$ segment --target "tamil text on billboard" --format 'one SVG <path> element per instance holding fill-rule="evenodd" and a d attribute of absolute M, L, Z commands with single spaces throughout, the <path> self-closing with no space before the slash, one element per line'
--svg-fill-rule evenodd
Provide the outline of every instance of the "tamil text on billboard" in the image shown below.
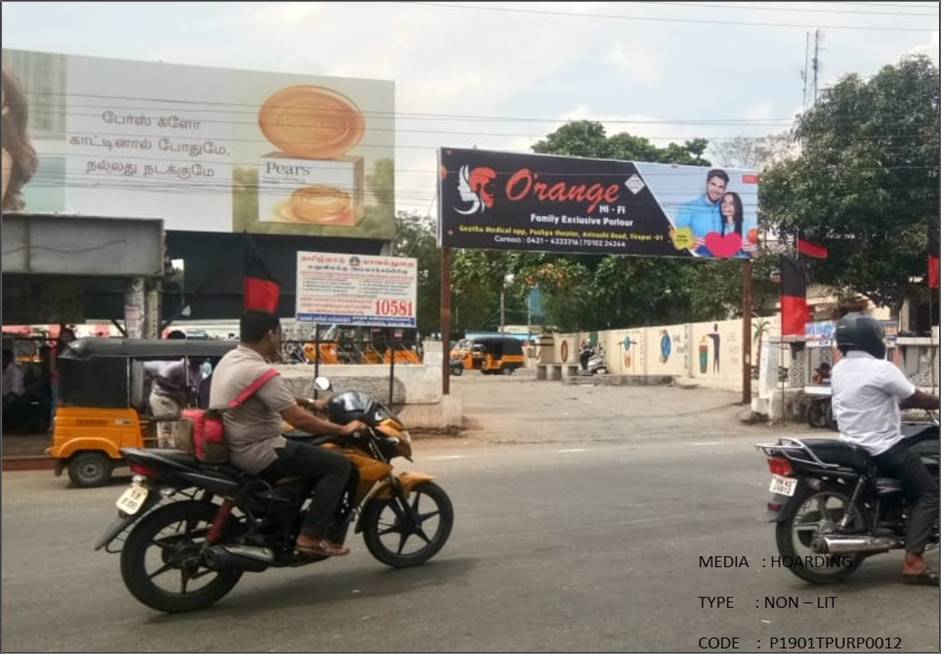
<path fill-rule="evenodd" d="M 757 204 L 758 175 L 752 171 L 460 149 L 442 149 L 439 158 L 440 243 L 446 247 L 715 258 L 750 258 L 758 251 Z"/>
<path fill-rule="evenodd" d="M 394 89 L 393 82 L 224 69 L 49 54 L 3 49 L 3 85 L 4 211 L 45 212 L 138 218 L 164 218 L 166 229 L 390 239 L 393 235 Z"/>
<path fill-rule="evenodd" d="M 417 260 L 410 258 L 354 255 L 333 253 L 297 252 L 296 320 L 329 324 L 416 328 Z"/>

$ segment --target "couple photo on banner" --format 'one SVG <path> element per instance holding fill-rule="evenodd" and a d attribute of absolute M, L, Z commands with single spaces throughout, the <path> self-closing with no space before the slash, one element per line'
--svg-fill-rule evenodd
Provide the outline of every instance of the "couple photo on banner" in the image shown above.
<path fill-rule="evenodd" d="M 729 190 L 730 178 L 727 172 L 721 169 L 712 169 L 707 172 L 706 186 L 703 194 L 679 206 L 674 222 L 675 226 L 670 235 L 677 250 L 689 249 L 695 256 L 721 258 L 751 258 L 758 250 L 758 233 L 756 221 L 751 215 L 747 220 L 741 194 Z"/>

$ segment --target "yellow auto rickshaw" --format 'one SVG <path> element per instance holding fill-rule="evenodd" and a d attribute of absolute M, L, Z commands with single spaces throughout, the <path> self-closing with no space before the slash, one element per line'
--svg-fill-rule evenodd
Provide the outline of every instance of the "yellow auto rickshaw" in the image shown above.
<path fill-rule="evenodd" d="M 486 336 L 475 338 L 469 341 L 462 341 L 451 351 L 450 365 L 451 373 L 455 375 L 461 375 L 464 369 L 473 370 L 480 370 L 482 374 L 511 374 L 517 369 L 526 365 L 521 341 L 513 337 L 505 336 Z"/>
<path fill-rule="evenodd" d="M 150 384 L 144 369 L 146 361 L 196 360 L 214 366 L 222 356 L 237 345 L 237 341 L 205 340 L 151 340 L 84 338 L 69 343 L 59 355 L 60 385 L 52 442 L 46 453 L 57 459 L 55 474 L 59 477 L 66 466 L 72 483 L 80 487 L 100 486 L 107 483 L 114 468 L 122 463 L 120 448 L 157 447 L 156 422 L 172 419 L 176 416 L 152 416 L 149 403 Z M 199 398 L 192 398 L 195 405 L 208 403 L 209 376 L 200 380 Z"/>
<path fill-rule="evenodd" d="M 472 348 L 473 342 L 469 339 L 462 339 L 452 347 L 449 360 L 450 374 L 457 376 L 462 375 L 464 370 L 473 368 Z"/>

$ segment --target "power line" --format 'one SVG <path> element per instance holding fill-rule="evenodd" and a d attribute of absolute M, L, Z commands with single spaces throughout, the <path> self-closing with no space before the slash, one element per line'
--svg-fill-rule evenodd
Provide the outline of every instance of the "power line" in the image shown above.
<path fill-rule="evenodd" d="M 578 13 L 503 7 L 466 5 L 410 1 L 400 0 L 399 4 L 407 4 L 439 8 L 516 13 L 535 15 L 545 15 L 562 16 L 574 18 L 593 18 L 682 23 L 692 23 L 697 25 L 708 24 L 754 27 L 770 27 L 812 29 L 817 28 L 870 31 L 889 31 L 934 32 L 937 28 L 889 27 L 846 25 L 816 25 L 781 23 L 732 21 L 672 18 L 614 14 Z"/>
<path fill-rule="evenodd" d="M 655 2 L 634 1 L 633 4 L 660 6 L 672 6 L 680 8 L 686 7 L 695 8 L 699 7 L 706 8 L 733 9 L 737 10 L 812 13 L 864 15 L 915 16 L 913 17 L 936 16 L 936 13 L 912 13 L 881 11 L 853 11 L 834 9 L 795 7 L 776 7 L 752 5 L 733 5 L 717 3 L 659 1 Z M 843 3 L 832 3 L 837 6 Z"/>

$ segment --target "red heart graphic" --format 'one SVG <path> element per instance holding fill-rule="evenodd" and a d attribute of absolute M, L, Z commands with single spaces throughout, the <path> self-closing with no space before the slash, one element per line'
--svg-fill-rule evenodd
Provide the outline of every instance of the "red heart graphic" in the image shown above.
<path fill-rule="evenodd" d="M 727 258 L 735 256 L 740 251 L 742 243 L 742 239 L 740 235 L 734 232 L 724 236 L 717 232 L 708 233 L 705 239 L 705 245 L 714 257 L 721 258 Z"/>

